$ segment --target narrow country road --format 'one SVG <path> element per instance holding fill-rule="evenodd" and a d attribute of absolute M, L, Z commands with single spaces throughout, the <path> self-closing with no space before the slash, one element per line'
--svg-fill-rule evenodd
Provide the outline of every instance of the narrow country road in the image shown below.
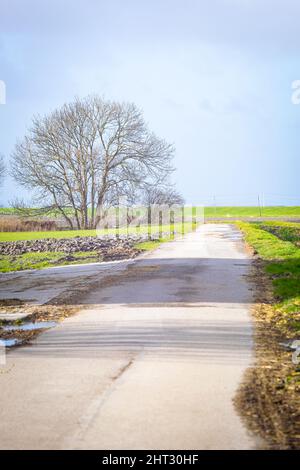
<path fill-rule="evenodd" d="M 6 366 L 0 369 L 0 448 L 68 449 L 253 449 L 257 444 L 255 437 L 248 434 L 232 402 L 245 371 L 252 361 L 252 328 L 249 314 L 252 298 L 247 278 L 250 262 L 238 232 L 227 225 L 208 224 L 200 227 L 197 232 L 189 234 L 183 239 L 164 244 L 154 252 L 127 265 L 125 269 L 104 281 L 101 288 L 94 288 L 81 300 L 88 308 L 41 335 L 29 346 L 19 348 L 8 352 Z"/>

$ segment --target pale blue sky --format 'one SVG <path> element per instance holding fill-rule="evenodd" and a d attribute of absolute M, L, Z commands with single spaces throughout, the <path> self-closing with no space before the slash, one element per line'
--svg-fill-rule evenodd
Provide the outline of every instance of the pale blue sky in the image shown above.
<path fill-rule="evenodd" d="M 300 203 L 299 187 L 300 123 L 300 106 L 291 104 L 292 81 L 300 78 L 300 4 L 298 0 L 151 0 L 109 0 L 105 2 L 100 0 L 0 0 L 0 79 L 5 81 L 7 89 L 7 104 L 0 106 L 0 151 L 8 159 L 16 141 L 22 137 L 30 125 L 31 117 L 37 113 L 44 114 L 74 97 L 97 93 L 109 99 L 133 101 L 141 108 L 150 127 L 160 136 L 175 144 L 177 172 L 175 176 L 178 186 L 189 203 L 208 204 L 216 194 L 217 203 L 256 204 L 258 193 L 265 193 L 266 204 Z M 5 187 L 0 190 L 0 203 L 5 204 L 14 197 L 26 193 L 8 178 Z"/>

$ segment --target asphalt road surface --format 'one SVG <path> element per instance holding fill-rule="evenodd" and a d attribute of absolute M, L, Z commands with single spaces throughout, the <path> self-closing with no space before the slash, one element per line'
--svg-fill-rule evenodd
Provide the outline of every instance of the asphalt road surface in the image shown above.
<path fill-rule="evenodd" d="M 109 270 L 99 272 L 100 279 L 80 301 L 88 308 L 42 334 L 31 344 L 8 352 L 6 365 L 0 368 L 0 448 L 22 449 L 252 449 L 258 445 L 257 439 L 246 430 L 233 403 L 234 396 L 252 359 L 252 326 L 249 312 L 252 301 L 251 287 L 247 278 L 251 261 L 236 230 L 227 225 L 207 224 L 181 239 L 163 245 L 151 254 L 126 264 L 106 279 Z"/>

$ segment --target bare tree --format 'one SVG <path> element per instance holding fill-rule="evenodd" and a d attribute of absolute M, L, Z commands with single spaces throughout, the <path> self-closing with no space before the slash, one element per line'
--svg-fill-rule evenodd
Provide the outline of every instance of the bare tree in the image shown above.
<path fill-rule="evenodd" d="M 163 187 L 157 187 L 152 185 L 148 185 L 142 192 L 142 204 L 147 206 L 156 205 L 165 205 L 169 206 L 176 205 L 180 205 L 180 206 L 184 205 L 184 199 L 178 191 L 172 187 L 167 188 Z"/>
<path fill-rule="evenodd" d="M 5 163 L 4 158 L 1 154 L 0 157 L 0 185 L 2 185 L 4 179 L 6 174 L 6 167 Z"/>
<path fill-rule="evenodd" d="M 96 96 L 92 96 L 82 100 L 77 99 L 45 117 L 34 117 L 30 133 L 16 146 L 13 154 L 12 173 L 15 179 L 24 186 L 35 191 L 38 197 L 45 207 L 53 207 L 59 211 L 71 227 L 81 228 L 94 227 L 99 219 L 101 212 L 95 211 L 109 203 L 111 198 L 133 190 L 143 184 L 152 183 L 161 184 L 173 170 L 171 163 L 174 150 L 173 146 L 158 138 L 148 130 L 140 110 L 133 104 L 106 101 Z"/>
<path fill-rule="evenodd" d="M 56 217 L 58 214 L 57 208 L 54 205 L 50 206 L 39 206 L 37 199 L 34 199 L 29 202 L 17 197 L 9 201 L 9 206 L 14 209 L 14 213 L 20 217 L 25 218 L 35 218 L 42 217 L 50 215 Z"/>

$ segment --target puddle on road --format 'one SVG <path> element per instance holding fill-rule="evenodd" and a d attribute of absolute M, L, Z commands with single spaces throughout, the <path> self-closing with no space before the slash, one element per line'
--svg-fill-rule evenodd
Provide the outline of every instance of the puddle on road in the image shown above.
<path fill-rule="evenodd" d="M 15 330 L 22 331 L 31 331 L 39 329 L 45 329 L 54 327 L 58 324 L 55 322 L 29 322 L 31 323 L 26 323 L 19 325 L 10 325 L 2 327 L 4 331 L 17 331 Z"/>
<path fill-rule="evenodd" d="M 11 347 L 15 346 L 22 343 L 21 342 L 19 339 L 12 338 L 14 339 L 0 339 L 1 343 L 6 347 Z"/>
<path fill-rule="evenodd" d="M 229 234 L 223 235 L 223 238 L 228 239 L 231 241 L 238 241 L 242 240 L 242 235 L 239 233 L 231 233 Z"/>

